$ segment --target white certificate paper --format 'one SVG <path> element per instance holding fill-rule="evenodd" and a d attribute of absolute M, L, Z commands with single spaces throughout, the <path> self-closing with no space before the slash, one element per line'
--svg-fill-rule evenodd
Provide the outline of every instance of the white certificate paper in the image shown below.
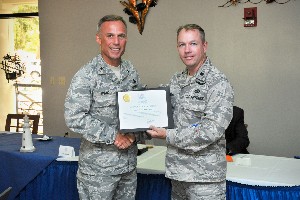
<path fill-rule="evenodd" d="M 148 130 L 150 125 L 153 125 L 157 127 L 163 127 L 167 128 L 172 126 L 173 118 L 170 119 L 171 112 L 170 111 L 170 99 L 168 91 L 164 89 L 148 89 L 150 90 L 134 91 L 122 92 L 118 92 L 118 110 L 120 130 L 122 133 L 129 132 Z"/>

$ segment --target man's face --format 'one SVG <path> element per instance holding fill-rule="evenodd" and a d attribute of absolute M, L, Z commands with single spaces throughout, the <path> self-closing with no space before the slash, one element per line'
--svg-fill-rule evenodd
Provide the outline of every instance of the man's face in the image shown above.
<path fill-rule="evenodd" d="M 100 32 L 96 35 L 96 40 L 100 47 L 101 54 L 106 63 L 115 66 L 120 64 L 121 56 L 124 54 L 127 40 L 127 36 L 126 29 L 125 25 L 120 21 L 106 21 L 108 22 L 104 22 L 101 26 Z"/>
<path fill-rule="evenodd" d="M 200 33 L 199 31 L 194 29 L 190 30 L 182 29 L 179 33 L 177 40 L 177 47 L 179 54 L 180 57 L 183 63 L 190 69 L 194 69 L 198 67 L 201 67 L 202 63 L 204 62 L 206 58 L 207 42 L 202 42 Z"/>

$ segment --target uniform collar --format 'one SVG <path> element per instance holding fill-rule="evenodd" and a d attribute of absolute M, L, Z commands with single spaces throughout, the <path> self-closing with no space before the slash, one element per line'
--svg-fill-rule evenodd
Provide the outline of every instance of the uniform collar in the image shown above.
<path fill-rule="evenodd" d="M 108 78 L 114 81 L 119 80 L 115 74 L 109 67 L 107 63 L 106 63 L 100 53 L 97 58 L 98 72 L 99 75 L 107 75 Z M 128 67 L 124 64 L 123 60 L 121 60 L 120 67 L 120 79 L 122 80 L 128 76 L 129 72 Z"/>
<path fill-rule="evenodd" d="M 206 79 L 205 81 L 207 75 L 210 70 L 211 62 L 209 58 L 207 57 L 205 61 L 195 74 L 194 76 L 193 76 L 189 79 L 187 79 L 188 73 L 188 69 L 186 68 L 179 74 L 178 75 L 178 82 L 181 88 L 186 86 L 190 84 L 195 82 L 201 85 L 205 84 L 206 83 Z"/>

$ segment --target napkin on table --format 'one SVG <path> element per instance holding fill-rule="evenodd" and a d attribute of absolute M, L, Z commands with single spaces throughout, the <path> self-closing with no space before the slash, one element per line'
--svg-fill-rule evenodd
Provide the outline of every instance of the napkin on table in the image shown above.
<path fill-rule="evenodd" d="M 58 156 L 61 157 L 75 157 L 75 153 L 74 148 L 75 147 L 67 146 L 60 145 L 59 149 L 59 153 Z"/>

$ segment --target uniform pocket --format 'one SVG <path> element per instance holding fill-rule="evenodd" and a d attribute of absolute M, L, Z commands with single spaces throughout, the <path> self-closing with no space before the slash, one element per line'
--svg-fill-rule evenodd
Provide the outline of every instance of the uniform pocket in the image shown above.
<path fill-rule="evenodd" d="M 95 91 L 93 96 L 94 102 L 94 106 L 97 107 L 104 107 L 115 106 L 116 104 L 116 94 L 113 94 L 106 92 Z"/>
<path fill-rule="evenodd" d="M 198 123 L 205 114 L 206 102 L 203 100 L 186 99 L 181 103 L 182 109 L 182 113 L 181 111 L 182 116 L 181 117 L 186 120 L 188 124 L 187 125 L 191 124 Z"/>

